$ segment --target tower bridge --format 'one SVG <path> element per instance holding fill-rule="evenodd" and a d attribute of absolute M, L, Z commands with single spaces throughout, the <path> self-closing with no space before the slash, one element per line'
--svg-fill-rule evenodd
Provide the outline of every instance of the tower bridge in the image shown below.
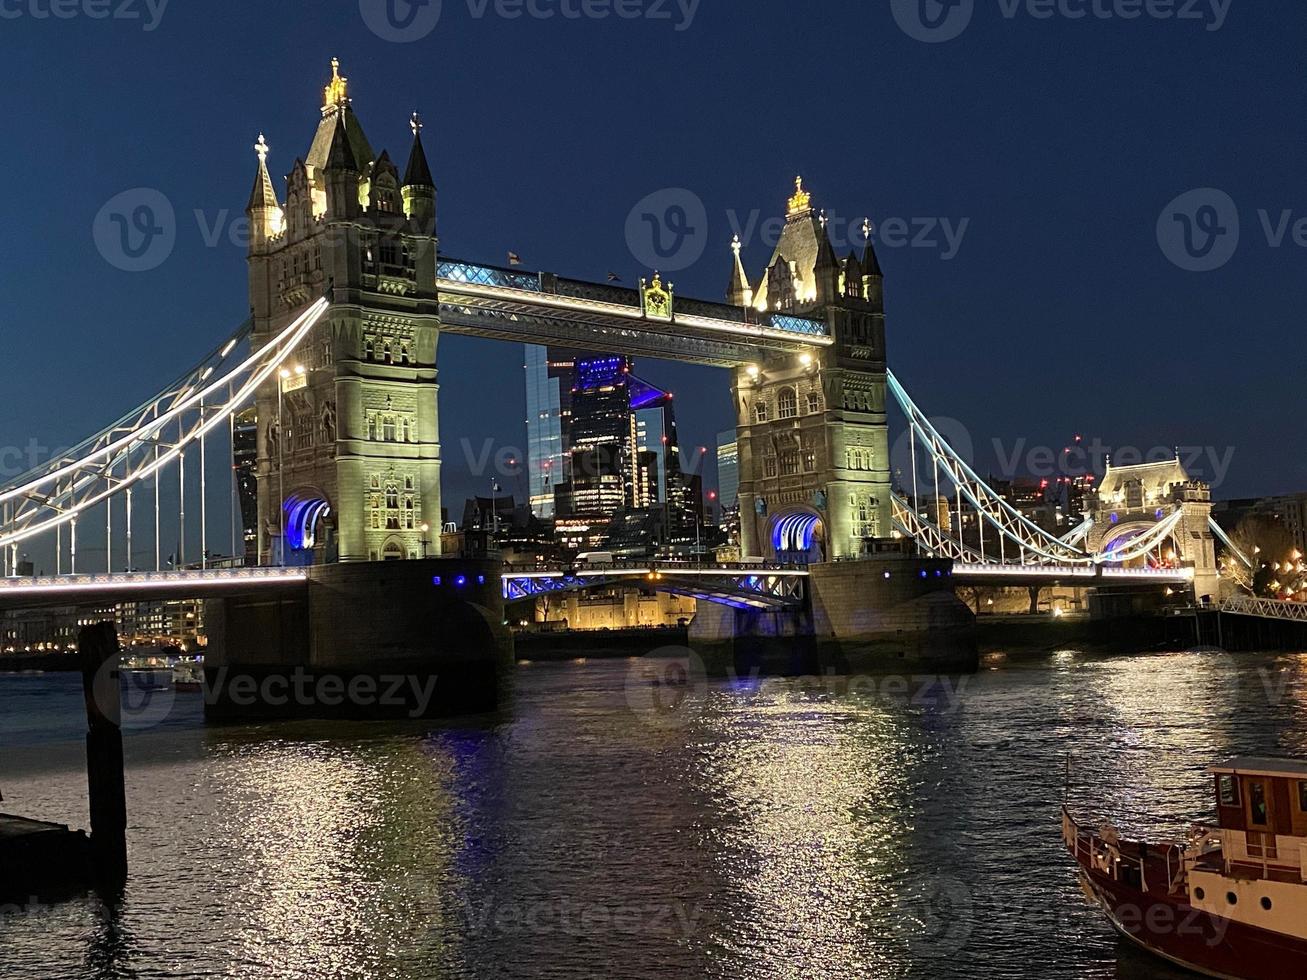
<path fill-rule="evenodd" d="M 798 569 L 842 562 L 840 589 L 857 559 L 884 558 L 888 541 L 910 546 L 921 558 L 956 564 L 969 576 L 1088 577 L 1135 563 L 1132 579 L 1170 582 L 1187 572 L 1202 594 L 1216 582 L 1209 494 L 1181 472 L 1134 474 L 1119 470 L 1097 511 L 1065 535 L 1040 527 L 987 484 L 940 434 L 888 367 L 882 269 L 869 235 L 863 250 L 837 255 L 810 192 L 797 179 L 774 252 L 761 272 L 749 274 L 737 239 L 724 303 L 686 298 L 652 269 L 632 288 L 457 260 L 439 253 L 435 183 L 416 114 L 411 118 L 406 166 L 373 149 L 353 105 L 348 82 L 334 62 L 310 147 L 289 166 L 282 196 L 268 169 L 272 148 L 260 135 L 249 214 L 249 319 L 182 377 L 61 457 L 0 488 L 0 572 L 13 579 L 20 547 L 53 542 L 56 576 L 0 592 L 0 603 L 40 590 L 76 592 L 78 575 L 95 574 L 87 589 L 114 586 L 78 556 L 78 527 L 104 529 L 104 575 L 153 564 L 156 574 L 126 585 L 172 587 L 165 575 L 161 483 L 177 490 L 180 564 L 198 555 L 203 588 L 220 588 L 219 577 L 203 578 L 212 548 L 206 459 L 210 440 L 250 418 L 256 511 L 248 527 L 260 566 L 273 569 L 437 558 L 441 509 L 438 348 L 442 333 L 620 352 L 714 366 L 727 370 L 738 434 L 743 554 Z M 745 573 L 687 586 L 684 575 L 666 582 L 727 604 L 792 605 L 801 571 L 777 576 L 779 592 L 750 587 Z M 911 474 L 890 475 L 889 434 L 892 411 L 906 421 L 913 453 Z M 529 592 L 540 580 L 518 577 L 504 587 Z M 1174 554 L 1165 563 L 1152 560 L 1167 541 Z M 1149 484 L 1138 501 L 1132 479 Z"/>

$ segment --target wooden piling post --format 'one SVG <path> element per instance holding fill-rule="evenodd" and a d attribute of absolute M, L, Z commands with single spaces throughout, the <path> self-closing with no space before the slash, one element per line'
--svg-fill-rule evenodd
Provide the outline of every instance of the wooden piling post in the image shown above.
<path fill-rule="evenodd" d="M 102 885 L 120 889 L 127 879 L 126 809 L 123 744 L 121 729 L 121 697 L 118 666 L 119 646 L 116 630 L 111 622 L 103 622 L 81 629 L 78 641 L 88 722 L 87 761 L 91 833 L 90 842 L 96 873 Z"/>

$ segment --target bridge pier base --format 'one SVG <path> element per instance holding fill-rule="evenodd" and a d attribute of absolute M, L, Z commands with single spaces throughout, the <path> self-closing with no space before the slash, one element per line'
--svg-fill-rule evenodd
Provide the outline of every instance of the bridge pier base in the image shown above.
<path fill-rule="evenodd" d="M 432 558 L 432 560 L 328 565 L 311 568 L 304 592 L 276 597 L 241 596 L 210 600 L 205 611 L 211 641 L 206 659 L 206 717 L 219 721 L 265 718 L 427 718 L 491 712 L 506 704 L 513 666 L 512 639 L 504 624 L 498 562 Z"/>
<path fill-rule="evenodd" d="M 810 567 L 808 606 L 797 612 L 742 610 L 702 603 L 690 630 L 690 645 L 703 659 L 709 673 L 715 675 L 885 674 L 907 671 L 940 673 L 973 672 L 978 666 L 974 614 L 954 593 L 950 561 L 885 554 L 858 561 L 828 563 Z"/>

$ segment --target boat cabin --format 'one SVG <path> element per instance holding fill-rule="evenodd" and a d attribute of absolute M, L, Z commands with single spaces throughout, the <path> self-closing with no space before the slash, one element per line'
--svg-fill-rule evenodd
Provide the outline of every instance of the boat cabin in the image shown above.
<path fill-rule="evenodd" d="M 1303 847 L 1307 844 L 1307 763 L 1294 760 L 1242 757 L 1212 767 L 1219 826 L 1225 833 L 1227 859 L 1235 863 L 1248 863 L 1263 867 L 1272 864 L 1303 869 Z"/>

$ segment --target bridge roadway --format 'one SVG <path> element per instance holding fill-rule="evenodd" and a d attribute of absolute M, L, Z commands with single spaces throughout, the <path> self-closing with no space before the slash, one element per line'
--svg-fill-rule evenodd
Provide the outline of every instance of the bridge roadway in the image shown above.
<path fill-rule="evenodd" d="M 683 361 L 731 369 L 752 362 L 769 353 L 784 352 L 799 354 L 834 344 L 828 322 L 776 313 L 763 313 L 729 304 L 672 296 L 670 316 L 660 317 L 647 312 L 640 289 L 568 279 L 550 273 L 508 269 L 441 258 L 436 271 L 443 332 L 523 343 L 548 344 Z"/>
<path fill-rule="evenodd" d="M 809 573 L 805 567 L 781 564 L 656 562 L 645 561 L 585 566 L 535 566 L 508 569 L 502 575 L 504 599 L 514 601 L 541 595 L 618 584 L 629 584 L 687 595 L 723 604 L 755 608 L 784 608 L 801 604 Z M 270 590 L 295 591 L 308 581 L 308 569 L 272 567 L 59 575 L 30 578 L 0 578 L 0 610 L 50 607 L 107 605 L 136 599 L 191 598 L 267 594 Z M 973 565 L 957 563 L 952 573 L 955 581 L 996 586 L 1128 584 L 1144 586 L 1186 585 L 1192 582 L 1193 569 L 1135 569 L 1102 567 Z M 1229 608 L 1229 612 L 1267 613 Z"/>
<path fill-rule="evenodd" d="M 196 598 L 265 594 L 273 590 L 293 591 L 304 586 L 308 578 L 306 568 L 224 568 L 218 569 L 59 575 L 29 578 L 0 578 L 0 610 L 45 608 L 55 606 L 100 606 L 141 599 Z"/>

